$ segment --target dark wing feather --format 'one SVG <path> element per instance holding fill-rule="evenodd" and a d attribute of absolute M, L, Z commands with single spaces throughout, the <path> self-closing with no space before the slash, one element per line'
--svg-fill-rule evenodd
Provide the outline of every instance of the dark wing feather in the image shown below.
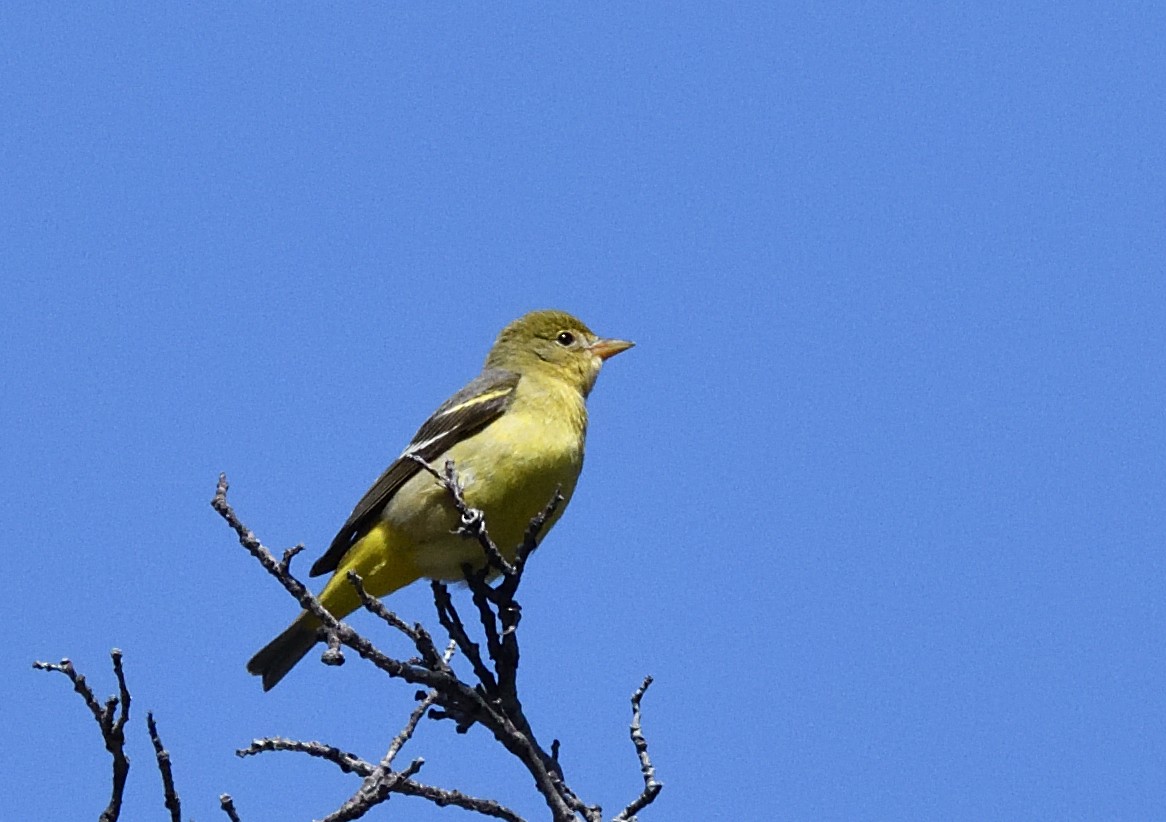
<path fill-rule="evenodd" d="M 418 431 L 404 453 L 391 464 L 360 500 L 325 552 L 313 565 L 309 574 L 314 577 L 334 571 L 349 548 L 377 522 L 384 507 L 403 484 L 422 468 L 406 455 L 415 454 L 430 463 L 455 444 L 480 431 L 504 413 L 511 403 L 520 375 L 501 369 L 487 369 L 439 407 Z"/>

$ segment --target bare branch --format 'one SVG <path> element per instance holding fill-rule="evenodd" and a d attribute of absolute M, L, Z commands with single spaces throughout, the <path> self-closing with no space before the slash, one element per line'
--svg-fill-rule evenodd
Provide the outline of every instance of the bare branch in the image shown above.
<path fill-rule="evenodd" d="M 420 623 L 409 624 L 395 613 L 384 606 L 382 601 L 368 593 L 359 574 L 350 570 L 346 577 L 355 589 L 364 608 L 378 617 L 387 624 L 405 634 L 414 644 L 418 650 L 426 667 L 433 671 L 449 667 L 443 662 L 430 634 Z"/>
<path fill-rule="evenodd" d="M 278 751 L 287 751 L 303 753 L 335 763 L 343 773 L 353 773 L 367 777 L 373 771 L 373 765 L 354 754 L 343 751 L 337 747 L 314 741 L 300 741 L 279 737 L 255 739 L 247 748 L 237 750 L 236 755 L 243 758 L 265 752 Z"/>
<path fill-rule="evenodd" d="M 488 694 L 497 694 L 497 685 L 494 675 L 483 662 L 478 644 L 471 640 L 451 599 L 446 584 L 432 580 L 431 585 L 439 622 L 472 665 L 475 674 Z"/>
<path fill-rule="evenodd" d="M 177 794 L 173 778 L 170 756 L 162 744 L 152 712 L 147 712 L 147 724 L 150 737 L 155 751 L 157 762 L 163 783 L 165 806 L 170 812 L 172 822 L 181 822 L 181 811 L 180 800 Z"/>
<path fill-rule="evenodd" d="M 438 691 L 431 690 L 421 698 L 406 724 L 393 740 L 384 758 L 365 778 L 359 790 L 339 808 L 326 818 L 325 822 L 342 822 L 359 818 L 374 806 L 387 800 L 400 783 L 406 781 L 420 769 L 423 760 L 417 759 L 405 771 L 395 772 L 391 768 L 395 757 L 412 736 L 427 710 L 437 701 Z M 439 660 L 447 666 L 456 648 L 452 639 L 446 652 Z"/>
<path fill-rule="evenodd" d="M 407 779 L 396 788 L 396 792 L 405 795 L 421 797 L 441 807 L 459 807 L 482 815 L 514 822 L 524 822 L 523 818 L 512 810 L 493 800 L 483 799 L 469 796 L 459 791 L 436 788 Z"/>
<path fill-rule="evenodd" d="M 227 815 L 231 822 L 242 822 L 234 806 L 232 797 L 228 794 L 220 794 L 220 807 Z"/>
<path fill-rule="evenodd" d="M 518 549 L 516 556 L 514 577 L 519 577 L 524 569 L 526 562 L 537 546 L 542 534 L 548 523 L 564 500 L 560 487 L 557 487 L 548 504 L 529 523 L 524 536 L 524 541 Z M 512 584 L 517 588 L 517 580 Z"/>
<path fill-rule="evenodd" d="M 424 763 L 423 759 L 417 758 L 401 772 L 387 771 L 367 779 L 355 796 L 346 802 L 339 808 L 324 818 L 323 822 L 350 822 L 361 817 L 374 806 L 387 800 L 400 784 L 408 781 L 410 777 L 416 774 Z"/>
<path fill-rule="evenodd" d="M 267 751 L 294 751 L 330 761 L 344 772 L 358 774 L 364 780 L 355 794 L 326 818 L 326 822 L 354 821 L 395 794 L 420 797 L 439 806 L 453 806 L 510 822 L 524 822 L 517 813 L 495 801 L 421 783 L 414 778 L 425 762 L 420 756 L 398 771 L 393 764 L 415 733 L 423 717 L 455 719 L 461 733 L 478 723 L 526 767 L 556 822 L 577 821 L 580 815 L 588 822 L 603 822 L 600 806 L 585 804 L 565 782 L 559 756 L 559 740 L 554 740 L 549 754 L 540 746 L 522 708 L 517 689 L 517 672 L 520 658 L 517 633 L 522 611 L 516 596 L 527 561 L 564 498 L 558 491 L 529 524 L 522 543 L 514 549 L 514 561 L 509 563 L 490 538 L 482 511 L 468 507 L 453 461 L 446 461 L 443 473 L 412 456 L 446 488 L 460 516 L 459 532 L 481 545 L 486 562 L 464 565 L 463 571 L 478 613 L 489 657 L 485 658 L 461 619 L 443 582 L 432 583 L 437 616 L 451 638 L 445 653 L 439 653 L 429 632 L 419 623 L 408 623 L 367 592 L 359 575 L 347 574 L 364 608 L 410 639 L 420 655 L 405 662 L 388 656 L 345 623 L 334 617 L 290 570 L 292 560 L 304 549 L 302 544 L 286 550 L 279 561 L 240 520 L 226 498 L 228 487 L 226 475 L 220 475 L 212 505 L 235 532 L 241 545 L 320 623 L 318 638 L 327 644 L 324 662 L 343 664 L 342 646 L 350 648 L 388 674 L 429 690 L 417 693 L 417 704 L 378 765 L 328 744 L 273 737 L 258 739 L 236 753 L 242 758 Z M 113 760 L 113 785 L 110 802 L 101 815 L 100 822 L 118 822 L 130 763 L 125 753 L 125 732 L 131 701 L 119 649 L 110 652 L 119 692 L 102 703 L 67 658 L 58 663 L 35 662 L 33 667 L 66 675 L 96 721 Z M 630 735 L 640 762 L 645 788 L 612 822 L 635 822 L 635 814 L 652 803 L 661 791 L 641 725 L 641 701 L 653 678 L 647 677 L 633 695 Z M 147 725 L 163 784 L 164 800 L 172 822 L 181 822 L 181 805 L 174 781 L 170 755 L 163 744 L 152 712 L 147 714 Z M 460 679 L 449 662 L 458 647 L 467 656 L 477 681 L 475 685 Z M 241 822 L 230 794 L 221 794 L 220 807 L 232 822 Z"/>
<path fill-rule="evenodd" d="M 335 667 L 342 666 L 345 662 L 345 658 L 341 647 L 342 643 L 340 636 L 337 632 L 321 627 L 319 631 L 322 637 L 326 647 L 321 656 L 321 662 L 326 665 Z"/>
<path fill-rule="evenodd" d="M 290 573 L 290 568 L 291 562 L 297 555 L 303 551 L 305 547 L 302 542 L 285 550 L 279 563 L 278 568 L 280 572 L 285 574 Z M 220 482 L 225 481 L 225 475 L 221 475 Z M 224 496 L 224 500 L 226 488 L 221 486 Z"/>
<path fill-rule="evenodd" d="M 495 599 L 495 590 L 487 583 L 485 571 L 475 571 L 468 565 L 464 565 L 463 570 L 467 584 L 471 591 L 473 602 L 478 611 L 479 619 L 486 641 L 488 654 L 494 663 L 494 667 L 499 683 L 495 691 L 504 691 L 512 680 L 517 668 L 517 659 L 504 658 L 502 647 L 502 640 L 498 624 L 498 619 L 492 603 L 500 610 L 504 607 L 516 608 L 514 601 L 500 602 Z"/>
<path fill-rule="evenodd" d="M 412 737 L 420 721 L 424 716 L 427 710 L 436 702 L 438 695 L 437 691 L 431 690 L 421 700 L 410 716 L 406 724 L 393 740 L 381 764 L 384 768 L 390 766 L 396 756 L 404 746 Z M 441 660 L 448 665 L 456 650 L 456 644 L 451 640 Z"/>
<path fill-rule="evenodd" d="M 659 794 L 663 786 L 655 777 L 655 770 L 648 753 L 648 745 L 641 728 L 641 700 L 654 679 L 650 676 L 646 676 L 641 685 L 634 693 L 631 699 L 633 717 L 630 727 L 630 737 L 639 759 L 644 782 L 644 787 L 640 795 L 625 807 L 623 811 L 614 818 L 612 822 L 634 822 L 638 812 L 652 803 Z"/>
<path fill-rule="evenodd" d="M 557 740 L 549 754 L 540 746 L 522 708 L 517 689 L 517 673 L 520 656 L 516 630 L 522 614 L 516 595 L 525 566 L 541 535 L 564 500 L 558 489 L 543 510 L 531 520 L 521 545 L 515 547 L 514 562 L 508 562 L 490 538 L 482 512 L 467 505 L 453 462 L 447 460 L 441 473 L 416 455 L 407 455 L 442 483 L 460 517 L 458 532 L 479 542 L 486 562 L 462 568 L 485 636 L 488 661 L 464 625 L 443 582 L 431 583 L 438 619 L 451 638 L 450 652 L 440 656 L 430 635 L 420 624 L 408 624 L 366 591 L 359 575 L 347 574 L 364 607 L 411 640 L 421 656 L 404 662 L 386 656 L 344 622 L 334 618 L 288 568 L 300 546 L 287 552 L 279 563 L 243 523 L 226 501 L 227 481 L 221 474 L 212 505 L 237 534 L 240 542 L 321 625 L 321 637 L 331 646 L 325 656 L 339 657 L 340 645 L 351 648 L 391 676 L 428 687 L 379 765 L 324 743 L 295 741 L 276 737 L 257 740 L 237 754 L 243 757 L 265 751 L 295 751 L 331 761 L 346 772 L 358 773 L 364 780 L 358 791 L 328 818 L 328 822 L 357 819 L 395 794 L 418 796 L 441 806 L 452 805 L 492 817 L 521 822 L 517 814 L 496 802 L 426 785 L 412 779 L 424 762 L 419 757 L 397 772 L 392 764 L 424 716 L 455 719 L 460 733 L 479 723 L 526 767 L 556 822 L 583 819 L 602 822 L 601 807 L 585 803 L 567 786 L 559 760 Z M 633 814 L 649 804 L 659 792 L 639 723 L 639 704 L 650 679 L 633 696 L 633 739 L 645 773 L 645 792 L 617 818 L 629 822 Z M 456 645 L 472 666 L 477 685 L 462 681 L 449 664 L 449 654 Z M 502 577 L 495 587 L 486 580 Z"/>
<path fill-rule="evenodd" d="M 128 720 L 131 698 L 125 680 L 122 664 L 122 652 L 116 648 L 111 651 L 114 672 L 118 682 L 119 696 L 110 696 L 104 705 L 99 704 L 85 677 L 77 672 L 69 659 L 62 659 L 60 663 L 33 662 L 34 669 L 60 672 L 70 679 L 76 692 L 80 694 L 100 728 L 105 746 L 112 758 L 112 788 L 110 801 L 99 818 L 99 822 L 118 822 L 130 765 L 130 761 L 124 750 L 125 740 L 124 729 Z"/>
<path fill-rule="evenodd" d="M 357 819 L 369 809 L 392 793 L 421 797 L 440 806 L 455 806 L 512 822 L 524 822 L 518 814 L 495 801 L 471 797 L 458 791 L 443 789 L 417 782 L 411 778 L 422 766 L 423 760 L 415 759 L 406 769 L 392 774 L 385 784 L 385 796 L 363 807 L 347 803 L 327 818 L 328 822 Z M 237 755 L 244 757 L 267 751 L 290 751 L 303 753 L 332 762 L 346 773 L 352 772 L 367 778 L 374 774 L 374 765 L 356 756 L 320 742 L 305 742 L 275 737 L 256 740 L 246 749 L 237 751 Z"/>
<path fill-rule="evenodd" d="M 448 677 L 419 666 L 413 666 L 387 656 L 361 635 L 345 623 L 336 619 L 300 581 L 290 574 L 287 566 L 296 549 L 286 555 L 283 563 L 277 562 L 272 554 L 240 520 L 226 498 L 229 485 L 225 474 L 220 474 L 212 506 L 236 533 L 240 543 L 295 598 L 302 608 L 316 617 L 327 631 L 335 635 L 339 642 L 352 649 L 391 676 L 400 678 L 413 684 L 434 688 L 444 684 Z"/>

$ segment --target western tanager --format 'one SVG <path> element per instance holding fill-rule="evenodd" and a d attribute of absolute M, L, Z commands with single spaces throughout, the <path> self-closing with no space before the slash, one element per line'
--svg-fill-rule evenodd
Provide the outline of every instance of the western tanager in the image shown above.
<path fill-rule="evenodd" d="M 462 581 L 464 563 L 479 567 L 486 561 L 478 543 L 454 533 L 459 519 L 446 490 L 409 455 L 416 455 L 437 468 L 452 459 L 468 505 L 483 512 L 490 535 L 505 557 L 512 562 L 530 520 L 546 506 L 557 488 L 565 499 L 543 533 L 553 525 L 570 500 L 582 466 L 587 419 L 585 401 L 605 360 L 633 346 L 629 341 L 599 338 L 577 318 L 559 311 L 536 311 L 519 318 L 502 330 L 487 357 L 482 373 L 442 404 L 421 427 L 408 446 L 363 496 L 326 551 L 311 567 L 311 576 L 333 573 L 318 599 L 338 619 L 350 613 L 361 604 L 346 572 L 358 572 L 371 595 L 384 596 L 421 578 Z M 256 654 L 247 665 L 248 672 L 262 677 L 264 690 L 270 690 L 317 643 L 318 620 L 304 611 L 287 629 Z"/>

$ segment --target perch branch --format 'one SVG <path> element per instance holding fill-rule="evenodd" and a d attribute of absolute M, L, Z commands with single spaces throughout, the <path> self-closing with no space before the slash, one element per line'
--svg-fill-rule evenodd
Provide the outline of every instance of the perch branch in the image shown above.
<path fill-rule="evenodd" d="M 359 774 L 363 781 L 357 792 L 328 817 L 328 822 L 356 819 L 395 794 L 419 796 L 440 806 L 453 805 L 491 817 L 521 822 L 519 815 L 498 803 L 419 783 L 413 778 L 425 762 L 419 757 L 402 770 L 393 770 L 393 762 L 425 716 L 454 719 L 460 733 L 479 723 L 526 767 L 556 822 L 583 819 L 602 822 L 601 807 L 585 803 L 567 786 L 559 760 L 557 740 L 549 754 L 541 747 L 525 715 L 517 692 L 517 671 L 520 658 L 517 631 L 522 612 L 516 596 L 527 561 L 564 500 L 559 490 L 530 522 L 521 545 L 516 546 L 513 562 L 507 561 L 489 535 L 483 513 L 469 506 L 452 461 L 446 461 L 441 472 L 416 455 L 407 455 L 444 486 L 459 517 L 457 532 L 479 543 L 486 562 L 462 567 L 484 633 L 487 657 L 471 637 L 443 582 L 431 583 L 438 620 L 451 638 L 450 650 L 439 655 L 430 635 L 420 624 L 407 623 L 368 593 L 356 573 L 347 575 L 365 608 L 410 639 L 420 655 L 406 662 L 388 657 L 345 623 L 333 617 L 290 571 L 290 562 L 300 547 L 287 552 L 280 563 L 239 519 L 226 499 L 228 483 L 221 474 L 212 505 L 238 536 L 239 541 L 322 626 L 322 636 L 338 653 L 340 645 L 351 648 L 389 675 L 428 688 L 378 765 L 324 743 L 295 741 L 276 737 L 256 740 L 238 755 L 247 756 L 266 751 L 295 751 L 331 761 L 344 771 Z M 633 696 L 633 739 L 645 777 L 645 791 L 616 818 L 621 822 L 632 822 L 634 814 L 652 802 L 659 793 L 640 726 L 640 703 L 649 678 Z M 449 663 L 453 647 L 461 651 L 473 669 L 476 685 L 461 680 Z"/>

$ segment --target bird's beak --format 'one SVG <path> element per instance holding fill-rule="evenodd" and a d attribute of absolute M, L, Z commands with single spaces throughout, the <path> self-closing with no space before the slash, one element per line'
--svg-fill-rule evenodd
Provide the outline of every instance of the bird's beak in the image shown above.
<path fill-rule="evenodd" d="M 606 360 L 634 346 L 633 342 L 615 339 L 601 339 L 595 341 L 590 347 L 590 351 L 602 360 Z"/>

